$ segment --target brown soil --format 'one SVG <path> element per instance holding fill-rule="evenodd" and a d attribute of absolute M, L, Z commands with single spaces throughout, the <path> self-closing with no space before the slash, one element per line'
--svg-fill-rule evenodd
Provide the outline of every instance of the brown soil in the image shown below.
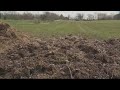
<path fill-rule="evenodd" d="M 10 48 L 7 48 L 4 52 L 0 53 L 0 78 L 3 79 L 54 79 L 119 79 L 120 77 L 120 39 L 115 39 L 103 40 L 103 41 L 84 38 L 83 37 L 70 35 L 63 37 L 44 39 L 46 40 L 42 40 L 39 38 L 31 38 L 25 35 L 21 34 L 16 34 L 17 31 L 13 32 L 15 33 L 16 37 L 13 38 L 7 37 L 7 39 L 10 39 L 12 43 L 13 41 L 15 42 L 11 44 Z M 1 40 L 0 42 L 2 41 L 6 42 L 10 40 Z M 5 36 L 0 35 L 1 36 L 5 38 Z"/>

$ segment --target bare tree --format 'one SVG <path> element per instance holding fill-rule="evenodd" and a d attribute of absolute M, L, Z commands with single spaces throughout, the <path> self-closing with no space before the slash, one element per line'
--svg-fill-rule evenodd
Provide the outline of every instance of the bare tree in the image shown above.
<path fill-rule="evenodd" d="M 98 13 L 98 20 L 105 20 L 107 16 L 105 13 Z"/>
<path fill-rule="evenodd" d="M 64 19 L 64 16 L 61 14 L 59 18 L 60 19 Z"/>
<path fill-rule="evenodd" d="M 70 15 L 68 15 L 68 20 L 70 20 Z"/>
<path fill-rule="evenodd" d="M 115 16 L 114 14 L 114 19 L 116 20 L 120 20 L 120 14 L 116 14 Z"/>
<path fill-rule="evenodd" d="M 33 14 L 28 12 L 24 12 L 22 15 L 22 19 L 29 20 L 30 20 L 34 19 L 34 15 Z"/>
<path fill-rule="evenodd" d="M 94 18 L 94 15 L 90 14 L 86 15 L 88 16 L 88 20 L 94 20 L 95 16 Z"/>
<path fill-rule="evenodd" d="M 114 18 L 114 14 L 112 13 L 109 15 L 107 15 L 106 19 L 109 20 L 113 20 Z"/>
<path fill-rule="evenodd" d="M 76 20 L 80 21 L 78 20 L 83 20 L 84 15 L 79 13 L 78 13 L 76 17 Z"/>

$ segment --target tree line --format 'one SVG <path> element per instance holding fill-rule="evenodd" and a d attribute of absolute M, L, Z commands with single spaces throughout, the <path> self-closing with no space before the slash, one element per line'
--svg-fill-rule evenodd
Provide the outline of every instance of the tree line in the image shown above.
<path fill-rule="evenodd" d="M 77 14 L 77 17 L 76 15 L 75 20 L 79 20 L 77 21 L 82 20 L 120 20 L 120 13 L 116 14 L 112 14 L 108 15 L 104 13 L 99 13 L 95 14 L 88 14 L 86 19 L 84 19 L 84 14 Z"/>
<path fill-rule="evenodd" d="M 54 13 L 46 12 L 42 13 L 44 14 L 34 14 L 27 12 L 22 13 L 24 14 L 20 14 L 14 11 L 8 11 L 4 12 L 0 12 L 0 19 L 4 19 L 4 20 L 8 19 L 17 20 L 32 20 L 36 19 L 41 20 L 57 20 L 61 19 L 64 20 L 68 20 L 69 18 L 62 15 L 63 14 L 59 15 Z"/>
<path fill-rule="evenodd" d="M 86 19 L 84 17 L 86 16 L 84 14 L 78 13 L 74 18 L 70 18 L 70 15 L 69 15 L 66 17 L 61 14 L 62 15 L 59 15 L 55 13 L 47 12 L 42 13 L 44 14 L 34 14 L 27 12 L 22 13 L 24 14 L 20 14 L 15 11 L 0 11 L 0 19 L 4 19 L 5 20 L 9 19 L 16 20 L 43 20 L 41 21 L 49 20 L 53 21 L 54 20 L 70 20 L 70 19 L 78 21 L 82 20 L 120 20 L 120 13 L 113 15 L 115 14 L 106 15 L 108 14 L 102 13 L 92 14 L 88 14 Z"/>

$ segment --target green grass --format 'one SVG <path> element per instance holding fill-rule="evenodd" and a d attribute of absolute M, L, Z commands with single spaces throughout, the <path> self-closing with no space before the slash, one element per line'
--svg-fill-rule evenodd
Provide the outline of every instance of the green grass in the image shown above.
<path fill-rule="evenodd" d="M 20 31 L 28 32 L 33 34 L 35 36 L 44 37 L 42 36 L 47 37 L 54 35 L 57 36 L 61 35 L 74 34 L 86 35 L 84 36 L 91 37 L 101 39 L 116 38 L 120 38 L 120 21 L 118 20 L 113 20 L 97 21 L 78 21 L 80 22 L 76 21 L 62 21 L 46 22 L 42 22 L 37 24 L 33 22 L 35 21 L 29 20 L 7 20 L 3 21 L 8 23 L 13 27 L 19 30 Z"/>

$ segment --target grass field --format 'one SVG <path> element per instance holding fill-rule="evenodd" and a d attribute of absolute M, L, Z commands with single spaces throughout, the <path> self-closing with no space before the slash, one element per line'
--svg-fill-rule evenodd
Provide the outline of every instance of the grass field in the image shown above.
<path fill-rule="evenodd" d="M 41 36 L 44 37 L 42 36 L 48 37 L 54 35 L 56 36 L 70 34 L 77 34 L 84 35 L 88 37 L 91 37 L 101 39 L 116 38 L 114 37 L 120 38 L 120 21 L 118 20 L 114 20 L 98 21 L 78 21 L 80 22 L 76 21 L 60 21 L 48 22 L 34 23 L 34 21 L 28 20 L 6 20 L 3 22 L 7 22 L 8 23 L 13 27 L 21 31 L 32 33 L 33 35 L 41 37 Z"/>

